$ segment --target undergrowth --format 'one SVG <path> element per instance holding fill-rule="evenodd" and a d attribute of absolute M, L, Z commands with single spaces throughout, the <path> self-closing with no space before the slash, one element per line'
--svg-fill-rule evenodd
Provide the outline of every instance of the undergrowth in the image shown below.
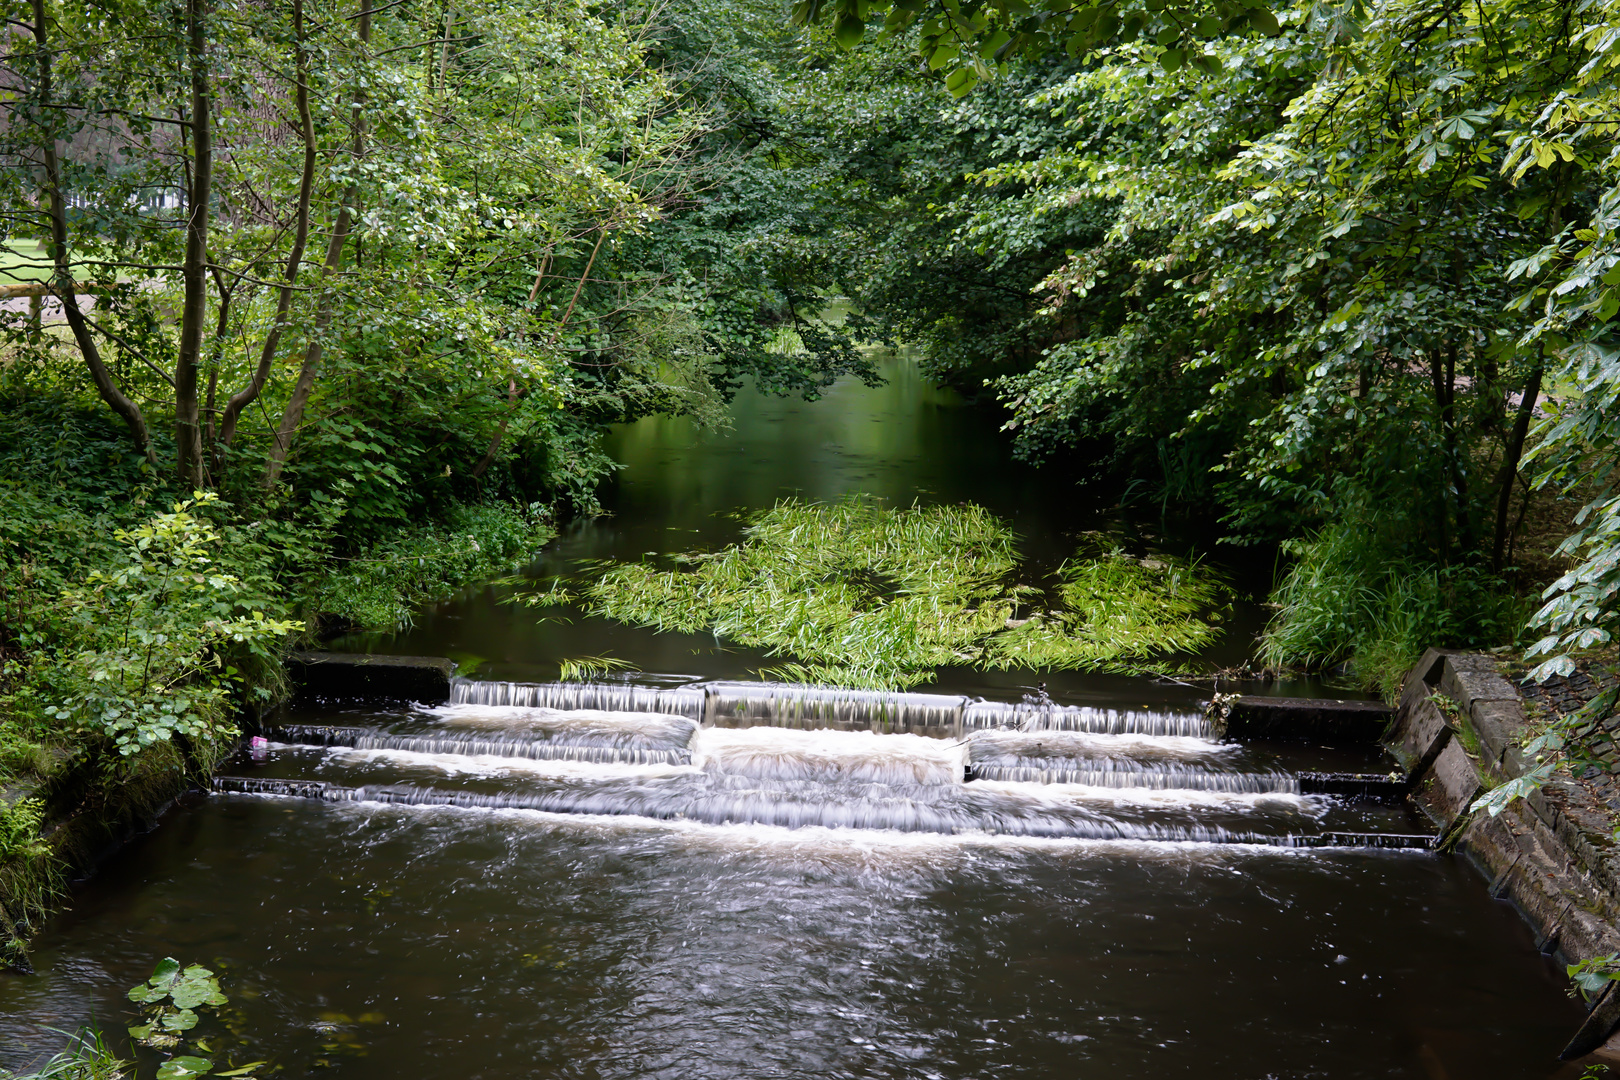
<path fill-rule="evenodd" d="M 1426 560 L 1389 551 L 1379 543 L 1374 531 L 1338 524 L 1284 548 L 1296 560 L 1271 596 L 1278 609 L 1261 638 L 1260 653 L 1265 664 L 1318 670 L 1347 662 L 1361 684 L 1393 700 L 1406 673 L 1429 647 L 1480 648 L 1513 642 L 1529 608 L 1502 579 L 1477 567 L 1465 565 L 1438 566 Z"/>
<path fill-rule="evenodd" d="M 392 630 L 408 625 L 413 612 L 425 601 L 441 598 L 455 590 L 531 560 L 536 552 L 555 535 L 549 509 L 539 503 L 523 507 L 496 505 L 456 507 L 442 525 L 430 526 L 375 544 L 357 556 L 338 561 L 339 570 L 323 580 L 310 597 L 310 606 L 322 616 L 359 629 Z"/>
<path fill-rule="evenodd" d="M 548 506 L 490 501 L 469 506 L 444 498 L 419 517 L 378 525 L 377 502 L 365 490 L 301 499 L 295 491 L 185 493 L 152 472 L 105 415 L 42 395 L 9 400 L 0 411 L 0 787 L 14 804 L 0 816 L 0 964 L 22 962 L 24 943 L 59 896 L 64 867 L 84 864 L 142 816 L 154 813 L 191 783 L 201 782 L 236 746 L 238 720 L 285 694 L 282 654 L 319 632 L 337 629 L 396 629 L 419 604 L 526 561 L 554 535 Z M 54 830 L 50 845 L 40 845 L 40 804 L 17 793 L 39 792 L 52 818 L 70 817 L 76 827 Z"/>
<path fill-rule="evenodd" d="M 686 633 L 705 631 L 794 660 L 760 672 L 766 677 L 879 689 L 904 688 L 927 680 L 937 666 L 1131 668 L 1134 661 L 1203 645 L 1216 633 L 1209 610 L 1224 588 L 1208 569 L 1167 556 L 1138 560 L 1113 549 L 1099 551 L 1066 564 L 1052 594 L 1020 581 L 1015 536 L 1006 524 L 976 505 L 888 508 L 873 499 L 855 496 L 831 505 L 788 500 L 748 519 L 743 541 L 717 552 L 676 556 L 679 568 L 667 571 L 647 562 L 611 565 L 585 592 L 599 614 L 627 623 Z"/>

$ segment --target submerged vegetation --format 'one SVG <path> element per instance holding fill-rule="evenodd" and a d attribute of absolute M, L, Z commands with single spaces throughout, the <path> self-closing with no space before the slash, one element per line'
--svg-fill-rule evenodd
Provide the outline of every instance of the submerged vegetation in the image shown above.
<path fill-rule="evenodd" d="M 1165 556 L 1137 560 L 1114 550 L 1075 560 L 1060 570 L 1058 587 L 1048 591 L 1019 580 L 1015 536 L 1006 524 L 975 505 L 890 508 L 870 498 L 850 497 L 830 505 L 787 500 L 748 518 L 742 541 L 718 552 L 676 555 L 679 568 L 667 571 L 647 562 L 613 565 L 584 591 L 598 613 L 622 622 L 685 633 L 709 631 L 717 637 L 795 659 L 761 673 L 787 679 L 866 688 L 905 688 L 927 680 L 940 665 L 1037 668 L 1068 666 L 1125 670 L 1150 657 L 1198 647 L 1214 634 L 1212 607 L 1222 594 L 1217 577 L 1198 565 Z"/>

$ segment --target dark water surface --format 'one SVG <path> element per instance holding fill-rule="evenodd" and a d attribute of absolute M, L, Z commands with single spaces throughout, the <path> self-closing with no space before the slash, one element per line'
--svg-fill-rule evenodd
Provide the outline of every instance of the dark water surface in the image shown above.
<path fill-rule="evenodd" d="M 596 559 L 634 560 L 671 552 L 716 549 L 740 538 L 740 514 L 791 497 L 830 501 L 857 492 L 898 505 L 972 501 L 1012 523 L 1035 583 L 1072 555 L 1082 532 L 1116 530 L 1133 545 L 1160 543 L 1184 553 L 1197 537 L 1156 538 L 1153 525 L 1120 515 L 1113 496 L 1085 487 L 1067 467 L 1037 468 L 1014 460 L 995 417 L 922 380 L 912 362 L 892 358 L 881 366 L 887 383 L 874 389 L 845 378 L 816 402 L 762 396 L 745 389 L 733 407 L 731 431 L 704 430 L 685 419 L 651 418 L 615 429 L 605 449 L 625 467 L 603 494 L 608 516 L 571 523 L 528 572 L 534 577 L 574 576 Z M 480 678 L 539 680 L 556 678 L 559 657 L 612 656 L 633 662 L 645 672 L 746 679 L 783 658 L 715 641 L 711 635 L 658 634 L 587 615 L 576 608 L 546 610 L 552 619 L 539 619 L 534 610 L 501 603 L 511 590 L 479 588 L 423 613 L 404 634 L 355 637 L 342 645 L 353 650 L 453 656 Z M 1149 704 L 1194 700 L 1202 691 L 1110 676 L 946 670 L 927 689 L 1014 697 L 1044 681 L 1055 698 L 1075 704 Z M 1224 667 L 1248 658 L 1266 612 L 1247 597 L 1268 585 L 1270 566 L 1253 566 L 1254 553 L 1225 549 L 1204 554 L 1227 565 L 1245 597 L 1226 616 L 1228 630 L 1206 656 Z M 1248 687 L 1255 692 L 1323 692 L 1315 685 Z"/>
<path fill-rule="evenodd" d="M 1106 1080 L 1410 1077 L 1422 1080 L 1569 1076 L 1552 1060 L 1582 1015 L 1522 924 L 1465 864 L 1429 853 L 995 835 L 1012 826 L 1099 822 L 1130 836 L 1283 837 L 1330 829 L 1408 833 L 1421 827 L 1401 810 L 1340 805 L 1272 782 L 1292 769 L 1386 767 L 1372 755 L 1302 745 L 1237 747 L 1194 736 L 1114 736 L 1050 730 L 986 731 L 960 741 L 858 731 L 722 730 L 659 714 L 459 707 L 388 714 L 311 709 L 282 719 L 420 739 L 448 736 L 655 748 L 651 760 L 526 760 L 445 751 L 276 745 L 231 769 L 263 778 L 552 798 L 599 814 L 390 805 L 237 795 L 192 800 L 112 860 L 38 943 L 35 977 L 0 976 L 0 1065 L 20 1066 L 62 1042 L 46 1030 L 99 1022 L 116 1034 L 132 1015 L 123 994 L 165 954 L 220 970 L 232 1003 L 201 1028 L 225 1065 L 269 1058 L 285 1077 L 340 1075 L 360 1080 L 509 1078 L 1070 1078 Z M 530 573 L 572 574 L 581 560 L 663 553 L 735 539 L 734 512 L 796 493 L 820 499 L 860 490 L 897 501 L 974 499 L 1013 521 L 1038 566 L 1056 566 L 1080 531 L 1114 523 L 1064 475 L 1011 466 L 992 421 L 917 383 L 909 367 L 892 364 L 887 388 L 838 385 L 818 404 L 742 397 L 732 434 L 702 433 L 679 421 L 649 420 L 616 432 L 610 449 L 627 466 L 609 497 L 614 517 L 572 526 Z M 612 653 L 672 679 L 742 678 L 770 659 L 699 636 L 655 635 L 571 613 L 550 622 L 481 588 L 426 612 L 411 631 L 350 647 L 459 656 L 478 679 L 549 680 L 561 658 Z M 1101 709 L 1189 710 L 1199 689 L 1125 677 L 1046 676 L 1058 702 Z M 1110 764 L 1121 787 L 963 780 L 962 763 L 1020 762 L 1026 752 Z M 786 805 L 896 824 L 927 809 L 941 831 L 769 826 Z M 933 689 L 1014 700 L 1040 677 L 946 671 Z M 1242 658 L 1260 615 L 1242 607 L 1219 657 Z"/>

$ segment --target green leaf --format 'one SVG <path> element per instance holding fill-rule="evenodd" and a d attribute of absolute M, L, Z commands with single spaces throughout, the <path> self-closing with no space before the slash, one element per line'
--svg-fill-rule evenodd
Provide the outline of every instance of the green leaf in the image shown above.
<path fill-rule="evenodd" d="M 214 1075 L 218 1077 L 235 1077 L 247 1075 L 262 1066 L 268 1064 L 268 1061 L 257 1061 L 235 1069 L 217 1072 Z"/>
<path fill-rule="evenodd" d="M 127 1028 L 128 1033 L 132 1039 L 139 1041 L 148 1038 L 152 1032 L 152 1024 L 144 1024 L 146 1025 L 132 1026 Z"/>
<path fill-rule="evenodd" d="M 835 39 L 842 49 L 852 49 L 859 45 L 864 37 L 865 25 L 859 16 L 852 13 L 841 13 L 835 21 L 834 32 Z"/>
<path fill-rule="evenodd" d="M 186 1078 L 206 1075 L 212 1068 L 213 1060 L 192 1056 L 179 1056 L 164 1062 L 160 1067 L 156 1075 L 156 1080 L 182 1080 Z"/>
<path fill-rule="evenodd" d="M 1183 66 L 1187 55 L 1184 49 L 1166 49 L 1159 55 L 1159 63 L 1166 72 L 1175 72 Z"/>
<path fill-rule="evenodd" d="M 162 1018 L 162 1026 L 167 1030 L 173 1032 L 187 1031 L 195 1027 L 199 1019 L 197 1013 L 187 1007 L 175 1012 L 165 1014 Z"/>
<path fill-rule="evenodd" d="M 148 981 L 153 987 L 166 986 L 182 968 L 179 962 L 170 956 L 159 961 Z"/>
<path fill-rule="evenodd" d="M 1249 10 L 1247 14 L 1253 26 L 1267 36 L 1277 36 L 1281 30 L 1280 25 L 1275 15 L 1265 7 L 1257 7 Z"/>

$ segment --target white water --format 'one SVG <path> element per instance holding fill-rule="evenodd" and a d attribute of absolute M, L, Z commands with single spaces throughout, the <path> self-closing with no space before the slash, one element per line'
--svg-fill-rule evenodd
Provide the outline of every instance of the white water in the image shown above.
<path fill-rule="evenodd" d="M 694 747 L 694 762 L 710 772 L 761 779 L 872 782 L 893 786 L 959 785 L 963 780 L 966 753 L 962 745 L 912 734 L 879 735 L 868 731 L 815 730 L 811 731 L 760 727 L 743 729 L 706 728 L 698 734 Z"/>
<path fill-rule="evenodd" d="M 728 825 L 1155 842 L 1290 843 L 1324 838 L 1331 799 L 1302 796 L 1295 776 L 1254 761 L 1240 745 L 1215 741 L 1197 714 L 1002 705 L 929 695 L 885 694 L 769 684 L 716 684 L 673 691 L 613 685 L 461 683 L 453 704 L 389 721 L 383 728 L 286 726 L 269 733 L 293 745 L 275 756 L 283 775 L 250 781 L 231 790 L 302 795 L 332 801 L 530 811 Z"/>

